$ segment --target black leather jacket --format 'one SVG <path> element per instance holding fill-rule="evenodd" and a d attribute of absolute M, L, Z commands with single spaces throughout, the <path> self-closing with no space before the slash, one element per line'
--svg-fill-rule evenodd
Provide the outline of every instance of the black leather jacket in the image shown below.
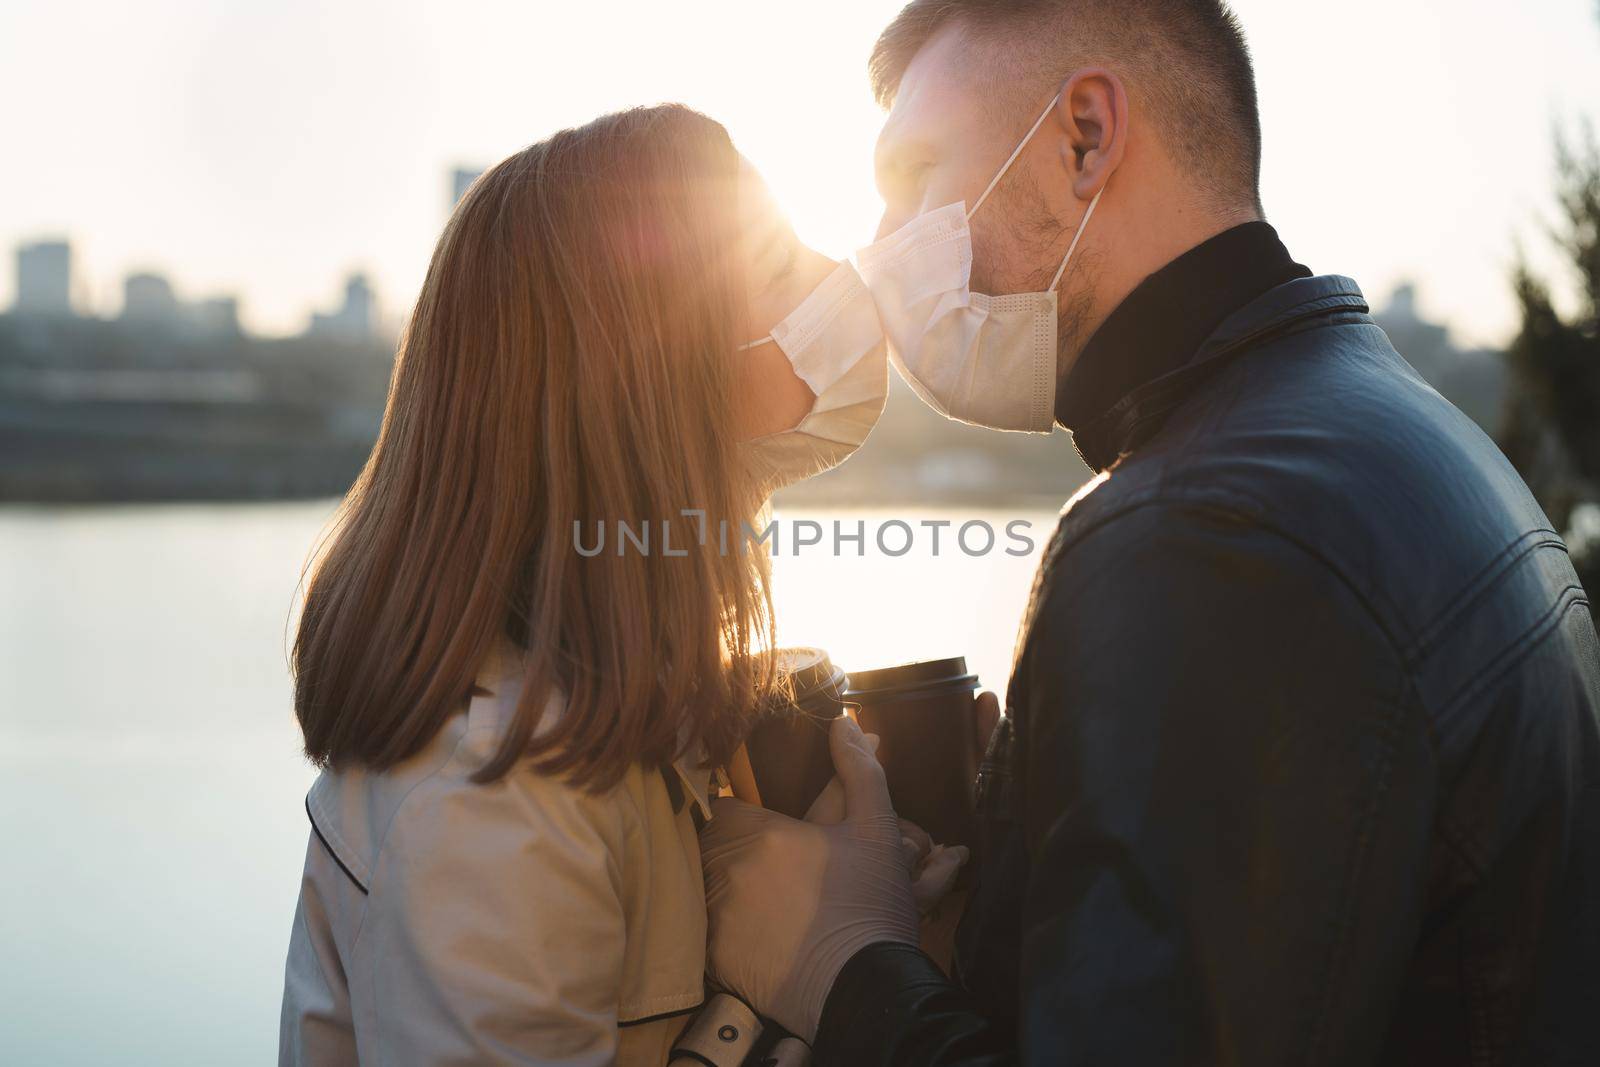
<path fill-rule="evenodd" d="M 1560 538 L 1491 440 L 1417 376 L 1371 319 L 1354 282 L 1326 275 L 1278 283 L 1225 319 L 1183 365 L 1141 385 L 1078 432 L 1112 467 L 1068 506 L 1043 560 L 1009 691 L 1009 755 L 992 773 L 977 883 L 960 931 L 954 982 L 909 946 L 874 945 L 851 959 L 829 996 L 815 1050 L 817 1064 L 1600 1064 L 1600 657 L 1590 609 Z"/>

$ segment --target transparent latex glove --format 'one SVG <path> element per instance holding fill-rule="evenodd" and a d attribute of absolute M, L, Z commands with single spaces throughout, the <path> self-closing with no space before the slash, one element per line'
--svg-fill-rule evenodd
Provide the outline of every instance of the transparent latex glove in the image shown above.
<path fill-rule="evenodd" d="M 719 799 L 701 835 L 708 913 L 708 967 L 714 980 L 809 1043 L 813 1040 L 827 994 L 843 965 L 860 949 L 882 941 L 919 944 L 918 908 L 912 890 L 913 856 L 891 804 L 883 771 L 855 720 L 841 715 L 830 727 L 830 746 L 843 803 L 839 822 L 820 821 L 828 813 L 812 808 L 819 821 L 798 821 L 733 799 Z"/>
<path fill-rule="evenodd" d="M 910 820 L 900 817 L 898 823 L 912 876 L 913 897 L 920 913 L 926 918 L 947 897 L 970 854 L 965 846 L 948 846 L 934 842 L 927 832 Z M 837 825 L 845 819 L 845 798 L 842 780 L 836 775 L 812 804 L 805 815 L 806 822 Z M 864 737 L 871 751 L 876 752 L 879 741 L 878 734 L 866 733 Z"/>

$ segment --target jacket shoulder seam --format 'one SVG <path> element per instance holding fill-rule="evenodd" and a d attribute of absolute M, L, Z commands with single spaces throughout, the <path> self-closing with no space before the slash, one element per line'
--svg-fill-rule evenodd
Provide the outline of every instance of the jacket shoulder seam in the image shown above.
<path fill-rule="evenodd" d="M 1416 660 L 1424 659 L 1440 642 L 1451 624 L 1503 576 L 1508 573 L 1524 558 L 1543 548 L 1556 548 L 1564 552 L 1567 548 L 1553 529 L 1540 527 L 1525 531 L 1506 545 L 1480 568 L 1478 572 L 1465 582 L 1457 593 L 1419 632 L 1408 652 Z"/>
<path fill-rule="evenodd" d="M 474 731 L 468 729 L 463 731 L 448 755 L 438 766 L 412 784 L 396 804 L 373 849 L 373 873 L 369 875 L 368 883 L 369 889 L 373 886 L 376 869 L 394 827 L 406 806 L 419 787 L 433 780 L 456 761 L 461 749 Z M 365 919 L 370 912 L 364 910 L 351 939 L 351 953 L 357 951 L 365 926 Z"/>
<path fill-rule="evenodd" d="M 1543 615 L 1528 626 L 1444 700 L 1440 708 L 1440 731 L 1446 732 L 1451 714 L 1473 697 L 1495 684 L 1524 659 L 1529 652 L 1555 631 L 1569 612 L 1579 606 L 1588 607 L 1589 601 L 1582 585 L 1570 584 L 1560 591 Z"/>

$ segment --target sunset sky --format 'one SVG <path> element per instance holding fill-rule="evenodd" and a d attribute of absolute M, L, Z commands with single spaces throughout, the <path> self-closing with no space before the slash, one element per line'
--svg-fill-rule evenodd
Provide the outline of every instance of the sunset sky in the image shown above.
<path fill-rule="evenodd" d="M 188 0 L 23 0 L 0 11 L 0 133 L 8 159 L 0 181 L 0 307 L 10 305 L 16 242 L 65 233 L 77 250 L 83 306 L 102 315 L 118 311 L 122 274 L 138 268 L 166 271 L 186 297 L 237 291 L 248 327 L 274 333 L 298 331 L 311 308 L 333 304 L 348 269 L 368 270 L 391 317 L 410 304 L 446 211 L 449 167 L 490 162 L 557 129 L 627 105 L 680 99 L 721 119 L 768 178 L 804 238 L 838 256 L 870 241 L 879 209 L 871 178 L 871 147 L 881 118 L 867 91 L 863 60 L 898 0 L 814 0 L 810 2 L 540 3 L 284 0 L 276 4 Z M 1524 6 L 1486 0 L 1348 0 L 1338 5 L 1237 0 L 1257 58 L 1266 140 L 1265 205 L 1296 256 L 1318 271 L 1352 274 L 1380 304 L 1397 279 L 1418 278 L 1425 312 L 1454 323 L 1463 341 L 1503 343 L 1515 326 L 1506 277 L 1519 236 L 1538 254 L 1541 215 L 1549 215 L 1551 133 L 1557 121 L 1600 115 L 1600 25 L 1593 0 L 1544 0 Z"/>

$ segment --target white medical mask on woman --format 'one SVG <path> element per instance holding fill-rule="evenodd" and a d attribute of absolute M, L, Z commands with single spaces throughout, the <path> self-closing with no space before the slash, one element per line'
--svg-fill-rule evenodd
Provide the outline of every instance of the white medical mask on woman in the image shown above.
<path fill-rule="evenodd" d="M 1048 433 L 1053 429 L 1057 363 L 1057 287 L 1101 197 L 1094 196 L 1047 292 L 993 296 L 970 292 L 972 249 L 969 222 L 1057 104 L 1053 99 L 1000 169 L 969 212 L 962 201 L 920 215 L 899 230 L 857 253 L 860 271 L 877 304 L 896 368 L 925 403 L 951 419 L 1000 430 Z"/>
<path fill-rule="evenodd" d="M 773 342 L 787 355 L 794 372 L 816 394 L 811 410 L 795 427 L 744 442 L 747 461 L 765 494 L 838 466 L 861 446 L 880 417 L 888 394 L 884 333 L 873 298 L 854 267 L 842 262 L 798 307 L 764 337 L 738 347 L 742 351 Z"/>

